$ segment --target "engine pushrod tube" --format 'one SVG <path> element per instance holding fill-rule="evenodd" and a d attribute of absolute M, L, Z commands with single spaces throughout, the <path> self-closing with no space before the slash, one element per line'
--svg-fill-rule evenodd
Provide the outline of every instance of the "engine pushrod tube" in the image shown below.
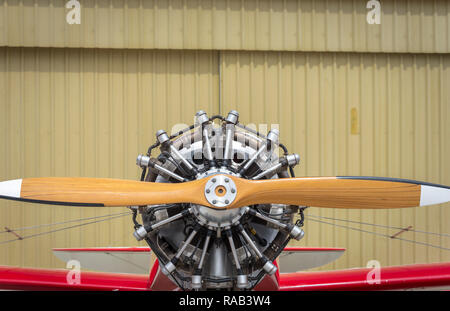
<path fill-rule="evenodd" d="M 179 249 L 175 256 L 175 258 L 179 259 L 182 254 L 185 250 L 187 246 L 191 242 L 198 232 L 198 229 L 196 228 L 194 228 L 190 235 L 188 237 L 184 242 L 183 246 Z"/>
<path fill-rule="evenodd" d="M 158 228 L 166 224 L 186 216 L 192 212 L 192 208 L 189 208 L 179 213 L 161 221 L 155 224 L 151 225 L 140 226 L 133 234 L 135 238 L 139 241 L 140 241 L 146 237 L 149 232 Z"/>
<path fill-rule="evenodd" d="M 267 144 L 265 143 L 263 143 L 261 147 L 256 151 L 250 159 L 243 167 L 239 172 L 241 175 L 245 173 L 256 160 L 259 156 L 266 148 Z"/>
<path fill-rule="evenodd" d="M 235 125 L 233 124 L 228 123 L 227 125 L 226 123 L 226 136 L 225 145 L 224 156 L 224 160 L 231 160 L 233 156 L 233 152 L 232 143 L 233 142 Z"/>
<path fill-rule="evenodd" d="M 241 270 L 241 266 L 238 259 L 237 253 L 234 242 L 232 237 L 231 230 L 227 230 L 227 233 L 226 233 L 230 246 L 230 248 L 232 252 L 233 258 L 235 262 L 235 265 L 238 271 Z"/>
<path fill-rule="evenodd" d="M 208 248 L 211 237 L 211 235 L 209 231 L 208 233 L 205 240 L 204 245 L 201 256 L 198 267 L 199 270 L 201 270 L 203 266 L 204 260 L 206 256 L 207 248 Z"/>
<path fill-rule="evenodd" d="M 264 215 L 252 209 L 248 208 L 247 210 L 250 214 L 255 216 L 270 223 L 283 229 L 288 229 L 288 227 L 287 225 L 280 222 L 279 221 L 272 218 Z"/>
<path fill-rule="evenodd" d="M 188 179 L 184 178 L 177 174 L 155 163 L 153 167 L 162 173 L 164 173 L 170 176 L 179 181 L 184 182 L 188 181 Z"/>
<path fill-rule="evenodd" d="M 277 270 L 277 267 L 272 263 L 268 260 L 268 258 L 263 255 L 257 247 L 253 241 L 247 233 L 242 225 L 239 225 L 238 227 L 242 236 L 244 236 L 244 237 L 248 244 L 253 249 L 256 254 L 256 256 L 262 260 L 264 264 L 263 268 L 269 275 L 273 275 Z"/>
<path fill-rule="evenodd" d="M 212 161 L 214 160 L 214 157 L 212 152 L 211 145 L 209 138 L 208 128 L 206 127 L 204 127 L 202 133 L 204 138 L 205 144 L 204 148 L 205 156 L 207 160 Z"/>
<path fill-rule="evenodd" d="M 149 230 L 146 231 L 154 230 L 162 226 L 171 222 L 179 219 L 186 216 L 192 212 L 192 208 L 188 208 L 190 209 L 184 210 L 184 211 L 172 216 L 157 223 L 150 226 Z"/>
<path fill-rule="evenodd" d="M 253 241 L 242 226 L 239 227 L 240 232 L 245 239 L 249 245 L 254 251 L 256 254 L 258 258 L 263 258 L 263 255 Z"/>
<path fill-rule="evenodd" d="M 175 256 L 164 266 L 162 267 L 162 271 L 165 275 L 169 275 L 170 274 L 174 271 L 176 270 L 176 265 L 179 259 L 185 250 L 197 233 L 198 233 L 199 229 L 198 227 L 195 227 L 188 237 L 184 242 L 183 246 L 179 249 Z"/>
<path fill-rule="evenodd" d="M 170 147 L 171 152 L 176 155 L 177 158 L 192 172 L 197 173 L 196 169 L 193 166 L 186 158 L 182 156 L 178 150 L 171 144 Z"/>
<path fill-rule="evenodd" d="M 277 164 L 262 172 L 256 176 L 251 179 L 256 180 L 257 180 L 274 172 L 281 168 L 284 165 L 281 163 L 277 163 Z"/>

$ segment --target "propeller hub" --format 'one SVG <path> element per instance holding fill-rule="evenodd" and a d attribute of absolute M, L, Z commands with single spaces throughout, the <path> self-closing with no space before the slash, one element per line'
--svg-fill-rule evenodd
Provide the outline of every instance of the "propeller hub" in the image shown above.
<path fill-rule="evenodd" d="M 235 182 L 229 176 L 221 174 L 217 174 L 210 177 L 210 178 L 205 185 L 204 192 L 205 197 L 210 204 L 217 209 L 221 209 L 225 208 L 232 203 L 235 199 L 237 194 L 237 190 Z"/>

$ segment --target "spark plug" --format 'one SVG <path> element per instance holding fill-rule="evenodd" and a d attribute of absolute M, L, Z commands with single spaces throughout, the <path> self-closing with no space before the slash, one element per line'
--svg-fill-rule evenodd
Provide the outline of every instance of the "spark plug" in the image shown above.
<path fill-rule="evenodd" d="M 192 208 L 189 208 L 179 213 L 152 225 L 147 225 L 139 227 L 133 234 L 135 238 L 139 241 L 143 240 L 148 234 L 149 232 L 158 228 L 164 225 L 188 215 L 192 212 Z"/>

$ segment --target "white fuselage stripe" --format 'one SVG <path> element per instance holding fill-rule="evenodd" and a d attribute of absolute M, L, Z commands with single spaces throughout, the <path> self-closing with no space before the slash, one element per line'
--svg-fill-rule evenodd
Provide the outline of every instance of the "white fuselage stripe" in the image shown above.
<path fill-rule="evenodd" d="M 0 182 L 0 196 L 3 196 L 15 198 L 20 198 L 21 193 L 22 179 L 15 179 L 17 180 L 12 180 Z"/>

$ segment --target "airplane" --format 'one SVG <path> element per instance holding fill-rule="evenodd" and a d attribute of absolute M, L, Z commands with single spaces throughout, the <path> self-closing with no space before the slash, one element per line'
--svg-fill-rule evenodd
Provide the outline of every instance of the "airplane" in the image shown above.
<path fill-rule="evenodd" d="M 372 268 L 359 268 L 329 271 L 306 271 L 333 262 L 345 252 L 343 248 L 286 247 L 292 239 L 301 240 L 304 236 L 304 210 L 309 207 L 351 209 L 392 209 L 434 205 L 450 201 L 450 186 L 393 178 L 353 176 L 319 177 L 295 177 L 293 167 L 300 163 L 300 155 L 290 153 L 279 140 L 279 131 L 274 127 L 265 135 L 239 122 L 239 113 L 233 109 L 226 117 L 215 115 L 210 117 L 203 111 L 196 112 L 194 124 L 170 136 L 163 129 L 156 132 L 156 141 L 146 153 L 138 156 L 136 163 L 142 170 L 140 181 L 79 177 L 25 178 L 0 182 L 0 198 L 25 202 L 69 206 L 104 207 L 127 207 L 131 212 L 135 239 L 147 242 L 148 247 L 117 247 L 53 249 L 55 255 L 63 261 L 79 260 L 81 267 L 97 271 L 78 271 L 78 279 L 72 279 L 71 270 L 26 268 L 0 266 L 0 289 L 19 290 L 65 290 L 200 291 L 209 290 L 260 291 L 439 289 L 450 286 L 450 263 L 418 264 L 378 268 L 379 279 L 373 279 Z M 151 254 L 157 257 L 150 269 Z M 159 147 L 159 155 L 153 157 L 152 152 Z"/>

